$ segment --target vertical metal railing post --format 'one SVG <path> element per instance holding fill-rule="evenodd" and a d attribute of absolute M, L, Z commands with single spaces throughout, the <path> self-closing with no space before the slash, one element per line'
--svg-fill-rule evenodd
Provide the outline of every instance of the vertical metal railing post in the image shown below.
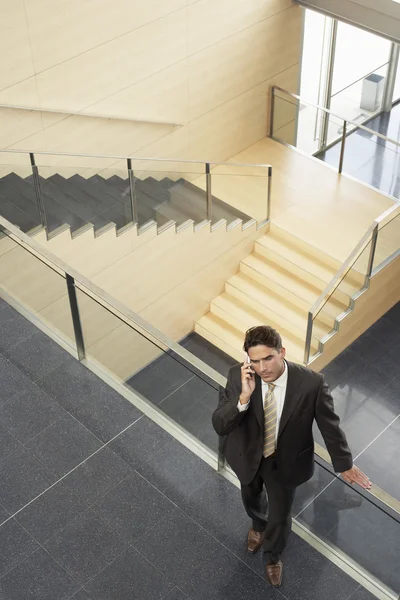
<path fill-rule="evenodd" d="M 373 268 L 374 261 L 377 242 L 379 226 L 377 222 L 372 233 L 370 250 L 366 274 L 365 285 L 368 286 L 370 281 L 371 275 Z"/>
<path fill-rule="evenodd" d="M 35 158 L 33 153 L 29 153 L 31 165 L 32 167 L 33 181 L 37 202 L 41 224 L 45 228 L 46 234 L 46 238 L 48 235 L 48 231 L 46 215 L 44 206 L 43 197 L 41 189 L 38 168 L 35 162 Z"/>
<path fill-rule="evenodd" d="M 74 278 L 67 273 L 66 274 L 66 280 L 71 313 L 72 320 L 74 331 L 78 357 L 81 362 L 85 357 L 85 350 L 82 326 L 81 323 Z"/>
<path fill-rule="evenodd" d="M 206 181 L 206 195 L 207 201 L 206 199 L 207 204 L 206 209 L 206 215 L 207 220 L 212 221 L 212 199 L 211 180 L 210 163 L 206 163 L 205 165 Z"/>
<path fill-rule="evenodd" d="M 138 218 L 137 203 L 135 189 L 135 182 L 134 173 L 132 169 L 132 162 L 131 158 L 127 158 L 127 163 L 128 174 L 129 184 L 130 203 L 131 209 L 131 216 L 132 222 L 138 225 Z"/>
<path fill-rule="evenodd" d="M 338 173 L 340 174 L 342 173 L 344 156 L 347 127 L 347 121 L 343 121 L 343 128 L 341 141 L 340 156 L 339 160 Z"/>
<path fill-rule="evenodd" d="M 311 344 L 312 333 L 313 323 L 313 315 L 310 311 L 308 314 L 307 325 L 306 337 L 305 341 L 304 362 L 305 365 L 308 365 L 310 356 Z"/>
<path fill-rule="evenodd" d="M 270 108 L 269 129 L 269 137 L 273 138 L 274 123 L 275 103 L 275 91 L 274 86 L 271 86 L 271 93 Z"/>
<path fill-rule="evenodd" d="M 267 221 L 271 221 L 271 199 L 272 179 L 272 166 L 268 166 L 268 176 L 267 203 Z"/>

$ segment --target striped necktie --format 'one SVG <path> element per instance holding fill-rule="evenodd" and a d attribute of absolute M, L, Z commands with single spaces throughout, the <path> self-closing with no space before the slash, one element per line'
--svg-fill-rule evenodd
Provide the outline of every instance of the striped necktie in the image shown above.
<path fill-rule="evenodd" d="M 277 410 L 274 392 L 275 384 L 268 383 L 268 391 L 265 396 L 264 403 L 264 440 L 263 455 L 265 458 L 274 453 L 275 449 L 276 421 L 277 423 Z"/>

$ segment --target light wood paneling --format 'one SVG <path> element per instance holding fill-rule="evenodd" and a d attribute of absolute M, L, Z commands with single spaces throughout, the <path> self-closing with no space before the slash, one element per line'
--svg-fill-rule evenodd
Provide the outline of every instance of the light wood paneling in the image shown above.
<path fill-rule="evenodd" d="M 196 320 L 208 310 L 211 299 L 221 292 L 224 286 L 224 277 L 228 278 L 236 272 L 241 259 L 251 251 L 254 244 L 254 238 L 259 235 L 254 233 L 229 249 L 210 263 L 157 300 L 141 311 L 140 315 L 149 322 L 177 341 L 192 331 Z"/>
<path fill-rule="evenodd" d="M 201 0 L 188 7 L 187 14 L 188 46 L 188 54 L 191 55 L 217 43 L 278 13 L 293 5 L 292 0 L 275 0 L 267 2 L 263 0 L 249 0 L 237 3 L 233 9 L 231 0 Z"/>
<path fill-rule="evenodd" d="M 141 80 L 184 59 L 186 51 L 186 38 L 185 31 L 186 25 L 185 10 L 176 12 L 86 52 L 37 75 L 37 84 L 42 105 L 62 108 L 64 110 L 78 111 L 97 101 Z"/>
<path fill-rule="evenodd" d="M 101 100 L 92 104 L 85 109 L 93 114 L 107 115 L 124 118 L 132 116 L 138 119 L 150 119 L 184 124 L 189 120 L 188 78 L 186 61 L 182 61 L 143 80 Z"/>
<path fill-rule="evenodd" d="M 25 4 L 24 0 L 1 0 L 0 5 L 0 12 L 1 16 L 0 23 L 0 88 L 2 89 L 13 85 L 23 80 L 28 78 L 34 74 L 30 44 L 24 6 Z"/>
<path fill-rule="evenodd" d="M 33 55 L 37 72 L 43 71 L 57 64 L 68 60 L 144 26 L 185 7 L 185 0 L 165 0 L 161 2 L 157 0 L 118 0 L 117 4 L 108 0 L 92 0 L 84 2 L 80 0 L 29 0 L 26 4 L 27 15 Z"/>
<path fill-rule="evenodd" d="M 125 0 L 112 5 L 106 0 L 94 0 L 84 3 L 73 0 L 63 0 L 55 6 L 48 0 L 32 0 L 27 6 L 27 20 L 36 73 L 28 72 L 25 80 L 12 82 L 7 88 L 0 79 L 0 102 L 75 112 L 80 110 L 124 118 L 139 118 L 184 123 L 179 131 L 159 125 L 143 125 L 64 115 L 60 113 L 40 113 L 35 117 L 15 114 L 0 142 L 2 146 L 58 151 L 129 154 L 224 160 L 265 136 L 268 105 L 269 83 L 274 82 L 297 92 L 301 24 L 300 9 L 288 0 L 258 0 L 226 2 L 172 0 L 129 3 Z M 15 4 L 18 20 L 22 2 Z"/>
<path fill-rule="evenodd" d="M 191 57 L 188 61 L 190 77 L 189 85 L 190 95 L 190 116 L 191 120 L 220 105 L 278 74 L 299 61 L 301 22 L 301 10 L 297 7 L 292 7 L 277 14 Z"/>

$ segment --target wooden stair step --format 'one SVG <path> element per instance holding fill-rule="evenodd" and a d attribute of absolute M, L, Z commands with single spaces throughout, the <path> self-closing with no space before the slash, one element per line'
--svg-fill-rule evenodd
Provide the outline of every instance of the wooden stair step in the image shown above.
<path fill-rule="evenodd" d="M 318 248 L 309 244 L 304 240 L 289 232 L 274 223 L 270 224 L 269 232 L 276 238 L 291 246 L 296 248 L 299 252 L 304 253 L 330 267 L 336 272 L 341 267 L 341 262 Z"/>
<path fill-rule="evenodd" d="M 224 321 L 209 312 L 209 313 L 199 319 L 195 324 L 195 332 L 202 336 L 221 350 L 234 358 L 239 362 L 243 361 L 245 354 L 243 348 L 243 343 L 244 339 L 241 333 Z"/>
<path fill-rule="evenodd" d="M 296 346 L 304 347 L 306 328 L 298 328 L 292 324 L 288 324 L 281 316 L 271 313 L 267 315 L 259 313 L 227 293 L 223 293 L 212 301 L 210 307 L 210 312 L 218 316 L 243 333 L 251 327 L 259 325 L 270 325 L 279 331 L 286 345 L 290 343 Z M 312 343 L 312 347 L 315 352 L 318 348 L 318 341 L 313 337 Z"/>
<path fill-rule="evenodd" d="M 310 257 L 324 265 L 332 268 L 335 274 L 339 270 L 342 264 L 341 262 L 318 248 L 309 244 L 300 238 L 290 233 L 271 222 L 269 234 Z M 364 274 L 354 269 L 352 269 L 349 274 L 353 284 L 359 288 L 363 287 L 365 278 Z"/>
<path fill-rule="evenodd" d="M 224 290 L 239 300 L 248 305 L 259 313 L 268 315 L 272 313 L 279 315 L 286 321 L 305 331 L 307 326 L 307 311 L 297 305 L 293 304 L 283 296 L 265 287 L 256 281 L 249 278 L 241 273 L 233 275 L 226 283 Z M 314 324 L 314 329 L 315 335 L 318 339 L 322 339 L 332 331 L 334 327 L 334 319 L 328 315 L 330 322 L 330 326 L 317 318 Z"/>
<path fill-rule="evenodd" d="M 332 276 L 324 279 L 304 267 L 299 259 L 299 255 L 295 253 L 290 257 L 297 261 L 296 263 L 279 253 L 262 244 L 258 240 L 255 244 L 255 253 L 276 265 L 280 266 L 290 273 L 313 286 L 317 288 L 322 292 L 326 287 L 333 277 L 334 273 L 332 271 Z M 350 297 L 360 288 L 354 287 L 350 282 L 344 282 L 336 292 L 338 299 L 345 303 L 350 303 Z"/>
<path fill-rule="evenodd" d="M 308 311 L 320 295 L 321 290 L 302 280 L 287 271 L 281 267 L 254 253 L 241 261 L 240 266 L 240 272 L 254 279 L 266 287 L 270 288 L 274 284 L 283 288 L 290 294 L 298 297 L 304 301 Z M 335 297 L 329 299 L 324 306 L 324 312 L 335 318 L 348 308 L 348 304 Z"/>

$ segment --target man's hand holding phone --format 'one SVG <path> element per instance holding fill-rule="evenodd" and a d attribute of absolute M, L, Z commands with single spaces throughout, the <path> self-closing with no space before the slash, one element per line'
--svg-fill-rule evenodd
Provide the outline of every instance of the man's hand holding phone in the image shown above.
<path fill-rule="evenodd" d="M 255 373 L 251 365 L 249 357 L 248 356 L 241 368 L 241 373 L 242 391 L 240 397 L 240 404 L 246 404 L 249 402 L 251 394 L 254 392 L 255 386 Z"/>

